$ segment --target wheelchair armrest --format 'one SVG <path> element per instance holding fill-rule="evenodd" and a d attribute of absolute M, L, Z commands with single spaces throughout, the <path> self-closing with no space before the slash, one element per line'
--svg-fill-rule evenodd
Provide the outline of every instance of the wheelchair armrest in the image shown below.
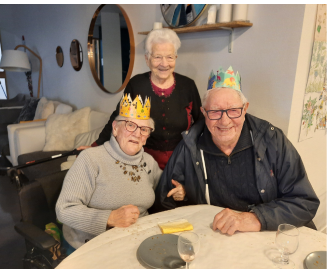
<path fill-rule="evenodd" d="M 27 222 L 21 222 L 15 225 L 15 230 L 27 240 L 40 249 L 45 250 L 46 250 L 53 246 L 57 244 L 57 241 L 50 235 L 43 230 L 32 224 Z"/>

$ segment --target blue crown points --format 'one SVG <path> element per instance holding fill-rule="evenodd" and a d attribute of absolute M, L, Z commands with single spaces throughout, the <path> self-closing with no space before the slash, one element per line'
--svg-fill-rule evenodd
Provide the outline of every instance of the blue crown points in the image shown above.
<path fill-rule="evenodd" d="M 241 78 L 238 72 L 237 71 L 236 75 L 231 65 L 225 72 L 221 66 L 218 71 L 217 69 L 217 73 L 218 74 L 214 75 L 213 71 L 211 71 L 208 82 L 208 86 L 207 90 L 209 90 L 215 88 L 221 88 L 225 87 L 226 88 L 230 88 L 238 91 L 241 92 L 240 83 L 241 85 Z"/>
<path fill-rule="evenodd" d="M 215 76 L 212 70 L 211 73 L 209 77 L 208 82 L 207 90 L 214 88 L 213 85 L 215 81 Z"/>

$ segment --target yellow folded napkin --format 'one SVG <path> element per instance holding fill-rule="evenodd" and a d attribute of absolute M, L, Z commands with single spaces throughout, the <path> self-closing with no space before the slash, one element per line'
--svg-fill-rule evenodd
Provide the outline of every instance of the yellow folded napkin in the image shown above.
<path fill-rule="evenodd" d="M 172 233 L 186 231 L 193 230 L 193 226 L 185 219 L 181 219 L 175 221 L 163 223 L 158 223 L 159 226 L 163 234 L 167 234 Z"/>

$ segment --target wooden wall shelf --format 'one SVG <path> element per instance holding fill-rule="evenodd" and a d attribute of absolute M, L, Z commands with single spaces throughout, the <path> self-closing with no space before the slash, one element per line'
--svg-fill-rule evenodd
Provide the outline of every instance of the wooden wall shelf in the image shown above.
<path fill-rule="evenodd" d="M 194 26 L 178 28 L 169 28 L 173 30 L 178 34 L 183 33 L 200 32 L 207 31 L 229 28 L 230 28 L 251 27 L 253 24 L 249 22 L 239 21 L 233 21 L 233 22 L 211 24 L 209 24 L 198 26 Z M 143 32 L 137 32 L 139 33 L 137 34 L 146 35 L 151 31 L 147 31 Z"/>

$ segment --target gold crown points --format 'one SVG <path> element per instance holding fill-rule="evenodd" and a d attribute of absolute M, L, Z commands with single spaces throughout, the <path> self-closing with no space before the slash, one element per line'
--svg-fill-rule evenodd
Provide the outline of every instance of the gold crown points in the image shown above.
<path fill-rule="evenodd" d="M 130 94 L 125 94 L 122 98 L 120 104 L 120 110 L 119 115 L 121 116 L 128 117 L 145 120 L 150 118 L 150 107 L 151 109 L 150 99 L 146 97 L 145 99 L 145 103 L 144 104 L 140 95 L 137 95 L 133 102 L 131 99 Z"/>

